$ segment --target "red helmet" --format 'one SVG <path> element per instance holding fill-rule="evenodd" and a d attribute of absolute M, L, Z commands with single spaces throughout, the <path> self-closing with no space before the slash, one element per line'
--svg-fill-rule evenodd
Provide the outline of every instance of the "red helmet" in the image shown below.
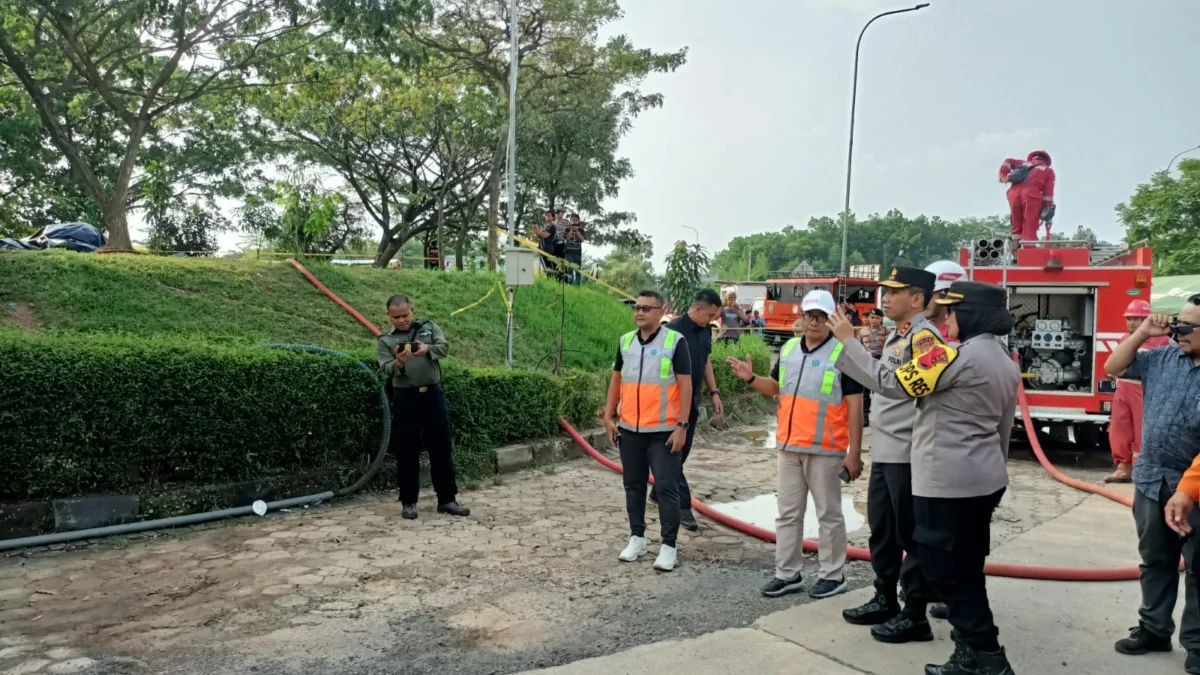
<path fill-rule="evenodd" d="M 1027 155 L 1027 161 L 1033 162 L 1035 158 L 1039 157 L 1043 158 L 1047 166 L 1051 165 L 1051 158 L 1048 152 L 1044 150 L 1035 150 Z"/>
<path fill-rule="evenodd" d="M 1128 318 L 1135 317 L 1145 318 L 1151 315 L 1151 304 L 1145 300 L 1140 299 L 1136 299 L 1129 304 L 1125 312 L 1124 316 Z"/>

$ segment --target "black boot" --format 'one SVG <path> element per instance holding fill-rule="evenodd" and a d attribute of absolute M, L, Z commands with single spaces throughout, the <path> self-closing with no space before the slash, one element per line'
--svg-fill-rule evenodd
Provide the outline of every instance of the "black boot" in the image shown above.
<path fill-rule="evenodd" d="M 1002 648 L 996 652 L 986 652 L 976 651 L 975 656 L 977 664 L 977 672 L 981 675 L 1015 675 L 1015 672 L 1007 659 L 1005 650 Z"/>
<path fill-rule="evenodd" d="M 981 675 L 974 651 L 963 642 L 955 641 L 955 649 L 947 663 L 941 665 L 929 664 L 925 666 L 925 675 Z"/>
<path fill-rule="evenodd" d="M 900 613 L 900 608 L 898 602 L 894 597 L 890 598 L 881 592 L 877 591 L 874 597 L 866 603 L 857 607 L 844 610 L 842 616 L 846 622 L 856 625 L 863 625 L 876 626 L 887 622 Z"/>
<path fill-rule="evenodd" d="M 456 501 L 453 501 L 443 504 L 439 504 L 437 508 L 437 512 L 454 516 L 465 517 L 470 515 L 470 510 L 467 508 L 461 505 Z"/>
<path fill-rule="evenodd" d="M 942 620 L 948 619 L 948 606 L 944 603 L 933 603 L 930 607 L 929 613 L 932 618 Z"/>
<path fill-rule="evenodd" d="M 931 642 L 934 638 L 929 621 L 922 615 L 914 618 L 902 612 L 882 625 L 873 626 L 871 630 L 872 637 L 878 641 L 891 644 L 901 644 L 911 642 Z"/>

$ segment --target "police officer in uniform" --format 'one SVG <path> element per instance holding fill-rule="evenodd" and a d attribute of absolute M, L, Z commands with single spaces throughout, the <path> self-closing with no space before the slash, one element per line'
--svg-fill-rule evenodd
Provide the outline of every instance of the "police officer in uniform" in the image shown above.
<path fill-rule="evenodd" d="M 421 446 L 423 442 L 429 456 L 432 481 L 438 500 L 437 512 L 457 516 L 468 516 L 470 511 L 458 503 L 449 414 L 442 384 L 442 376 L 439 361 L 448 354 L 448 344 L 440 327 L 430 321 L 415 319 L 410 300 L 401 294 L 389 298 L 386 309 L 393 329 L 377 339 L 377 361 L 388 378 L 393 390 L 391 447 L 396 457 L 400 497 L 404 519 L 417 519 Z"/>
<path fill-rule="evenodd" d="M 998 638 L 986 591 L 984 564 L 989 551 L 991 517 L 1008 485 L 1006 463 L 1020 373 L 1001 340 L 1013 327 L 1005 289 L 981 282 L 957 281 L 936 302 L 949 308 L 950 335 L 962 343 L 956 348 L 945 343 L 934 329 L 920 330 L 911 337 L 913 360 L 892 371 L 871 357 L 854 338 L 854 329 L 843 314 L 834 318 L 833 332 L 846 346 L 839 368 L 883 396 L 916 400 L 912 453 L 915 534 L 922 573 L 935 593 L 946 602 L 956 647 L 947 664 L 926 666 L 925 675 L 1015 675 Z"/>
<path fill-rule="evenodd" d="M 911 454 L 915 407 L 912 399 L 879 396 L 876 401 L 875 424 L 871 447 L 871 468 L 868 492 L 869 543 L 876 590 L 875 597 L 863 605 L 843 611 L 843 619 L 852 624 L 872 626 L 873 638 L 886 643 L 901 643 L 933 640 L 933 633 L 926 617 L 927 605 L 933 599 L 921 571 L 914 534 Z M 887 336 L 878 363 L 889 372 L 912 361 L 912 337 L 924 331 L 937 331 L 926 319 L 925 309 L 931 298 L 937 276 L 923 269 L 897 266 L 881 284 L 887 289 L 883 302 L 886 314 L 898 327 Z M 901 611 L 897 591 L 898 584 L 905 592 L 905 608 Z M 852 376 L 854 371 L 842 369 Z"/>

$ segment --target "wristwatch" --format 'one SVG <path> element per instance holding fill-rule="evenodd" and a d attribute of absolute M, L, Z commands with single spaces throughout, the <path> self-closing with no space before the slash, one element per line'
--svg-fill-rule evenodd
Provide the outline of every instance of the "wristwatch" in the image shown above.
<path fill-rule="evenodd" d="M 685 421 L 677 423 L 677 427 L 684 430 L 688 430 L 690 426 L 689 422 Z"/>
<path fill-rule="evenodd" d="M 718 389 L 714 389 L 709 393 L 713 396 L 719 396 L 720 394 L 720 390 Z"/>

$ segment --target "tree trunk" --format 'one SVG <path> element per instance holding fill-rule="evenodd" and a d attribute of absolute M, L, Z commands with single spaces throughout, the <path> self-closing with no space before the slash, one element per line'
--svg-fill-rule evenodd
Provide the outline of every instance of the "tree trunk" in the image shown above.
<path fill-rule="evenodd" d="M 104 205 L 102 212 L 103 224 L 106 234 L 106 242 L 103 248 L 109 250 L 129 250 L 133 248 L 128 225 L 124 198 L 113 198 Z"/>
<path fill-rule="evenodd" d="M 382 244 L 377 253 L 373 266 L 382 269 L 387 268 L 388 264 L 399 251 L 403 244 L 399 242 L 398 238 L 393 237 L 388 239 L 387 244 Z"/>

